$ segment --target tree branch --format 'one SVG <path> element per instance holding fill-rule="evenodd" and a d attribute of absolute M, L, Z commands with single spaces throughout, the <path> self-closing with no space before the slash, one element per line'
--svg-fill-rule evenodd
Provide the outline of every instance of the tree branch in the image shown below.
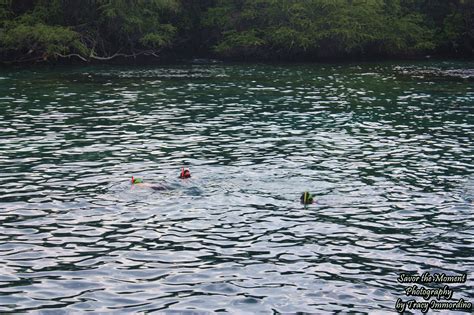
<path fill-rule="evenodd" d="M 158 55 L 159 51 L 155 50 L 148 50 L 137 52 L 138 53 L 128 54 L 120 53 L 120 50 L 116 53 L 110 56 L 96 56 L 93 50 L 89 56 L 85 57 L 79 54 L 75 53 L 68 54 L 54 53 L 54 56 L 65 58 L 70 58 L 74 57 L 79 59 L 85 62 L 89 62 L 93 59 L 96 60 L 105 61 L 113 59 L 117 57 L 125 57 L 123 58 L 136 57 L 141 55 L 148 56 L 152 56 L 156 58 L 161 57 Z M 44 61 L 44 58 L 40 56 L 36 56 L 31 58 L 27 58 L 25 57 L 31 53 L 29 53 L 17 59 L 9 61 L 3 61 L 3 63 L 8 64 L 28 62 L 35 61 Z"/>
<path fill-rule="evenodd" d="M 110 60 L 117 57 L 126 57 L 124 58 L 135 57 L 141 55 L 151 55 L 157 58 L 160 57 L 157 55 L 157 51 L 151 50 L 145 50 L 147 51 L 142 51 L 137 53 L 129 54 L 120 53 L 118 52 L 110 56 L 104 56 L 106 57 L 100 56 L 98 56 L 94 54 L 91 54 L 90 57 L 91 59 L 102 60 Z"/>

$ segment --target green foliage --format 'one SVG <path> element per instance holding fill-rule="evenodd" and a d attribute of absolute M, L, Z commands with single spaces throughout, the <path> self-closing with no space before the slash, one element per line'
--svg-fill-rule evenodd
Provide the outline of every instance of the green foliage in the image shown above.
<path fill-rule="evenodd" d="M 124 0 L 116 0 L 112 1 L 105 1 L 98 7 L 100 14 L 99 21 L 100 29 L 110 36 L 114 43 L 121 47 L 126 47 L 132 49 L 139 43 L 147 47 L 159 48 L 164 47 L 170 44 L 175 32 L 175 28 L 170 24 L 163 25 L 160 18 L 163 14 L 168 14 L 177 11 L 178 7 L 177 2 L 169 0 L 151 0 L 147 1 L 141 0 L 130 1 Z"/>
<path fill-rule="evenodd" d="M 443 25 L 443 30 L 444 40 L 451 43 L 454 47 L 463 33 L 463 15 L 459 12 L 454 11 L 445 18 Z"/>
<path fill-rule="evenodd" d="M 156 28 L 157 31 L 144 34 L 139 40 L 142 45 L 146 47 L 157 49 L 171 45 L 171 41 L 176 31 L 175 27 L 169 24 L 164 24 Z"/>
<path fill-rule="evenodd" d="M 0 35 L 0 53 L 7 54 L 10 52 L 21 52 L 26 55 L 39 57 L 45 60 L 49 58 L 57 58 L 59 54 L 73 53 L 87 54 L 87 48 L 80 40 L 80 34 L 72 30 L 68 27 L 47 25 L 44 21 L 49 12 L 43 8 L 22 15 L 15 19 L 3 19 L 1 24 Z M 4 12 L 11 16 L 11 11 L 9 12 L 7 8 L 3 8 Z"/>
<path fill-rule="evenodd" d="M 441 28 L 441 36 L 438 43 L 441 47 L 448 49 L 457 53 L 464 52 L 472 56 L 474 55 L 474 0 L 465 0 L 463 1 L 456 1 L 450 4 L 448 13 L 444 18 Z"/>
<path fill-rule="evenodd" d="M 399 1 L 363 0 L 317 0 L 283 1 L 269 0 L 245 1 L 230 0 L 221 2 L 218 6 L 208 11 L 206 21 L 217 28 L 222 28 L 222 35 L 214 49 L 218 53 L 237 56 L 267 53 L 279 57 L 287 57 L 293 54 L 299 54 L 317 56 L 331 56 L 360 55 L 371 50 L 385 54 L 408 54 L 434 48 L 432 38 L 433 32 L 425 26 L 422 15 L 408 13 L 404 15 Z"/>
<path fill-rule="evenodd" d="M 176 31 L 174 26 L 166 22 L 166 16 L 177 13 L 179 9 L 179 3 L 174 0 L 101 0 L 78 1 L 68 0 L 35 0 L 28 3 L 14 2 L 0 6 L 0 54 L 5 58 L 21 55 L 18 60 L 38 59 L 42 60 L 71 54 L 85 60 L 92 58 L 106 59 L 110 56 L 128 54 L 132 55 L 148 50 L 155 53 L 172 44 Z"/>
<path fill-rule="evenodd" d="M 29 54 L 34 53 L 40 53 L 44 59 L 51 57 L 57 57 L 58 54 L 65 54 L 73 51 L 82 54 L 87 54 L 87 48 L 79 40 L 79 34 L 65 27 L 44 25 L 40 23 L 29 25 L 18 23 L 13 23 L 8 29 L 0 34 L 0 44 L 3 50 L 25 51 Z"/>
<path fill-rule="evenodd" d="M 161 51 L 191 53 L 195 51 L 215 54 L 220 57 L 270 59 L 288 59 L 366 56 L 405 56 L 436 52 L 474 55 L 474 0 L 238 0 L 39 0 L 17 1 L 7 0 L 0 3 L 0 57 L 4 60 L 48 60 L 65 56 L 74 56 L 86 60 L 98 59 L 102 60 L 119 56 L 132 56 L 149 52 L 155 55 Z"/>
<path fill-rule="evenodd" d="M 265 41 L 258 36 L 256 30 L 252 29 L 247 31 L 242 32 L 230 31 L 226 33 L 225 40 L 216 46 L 215 50 L 223 55 L 230 56 L 237 52 L 241 52 L 245 56 L 249 55 L 253 55 L 253 52 L 257 52 L 259 47 L 265 44 Z"/>

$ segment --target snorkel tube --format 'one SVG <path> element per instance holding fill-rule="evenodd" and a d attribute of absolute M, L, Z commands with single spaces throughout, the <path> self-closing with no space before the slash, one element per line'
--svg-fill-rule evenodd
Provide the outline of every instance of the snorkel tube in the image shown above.
<path fill-rule="evenodd" d="M 312 204 L 314 200 L 313 201 L 313 197 L 310 192 L 305 191 L 301 196 L 300 201 L 301 199 L 301 203 L 305 205 L 310 204 Z"/>

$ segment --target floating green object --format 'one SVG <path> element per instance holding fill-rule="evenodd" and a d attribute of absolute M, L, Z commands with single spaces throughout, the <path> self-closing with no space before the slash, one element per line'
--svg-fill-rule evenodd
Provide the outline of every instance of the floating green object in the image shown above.
<path fill-rule="evenodd" d="M 306 205 L 308 204 L 312 204 L 314 200 L 312 194 L 308 192 L 306 191 L 307 192 L 303 192 L 300 199 L 302 204 Z"/>
<path fill-rule="evenodd" d="M 143 183 L 143 180 L 140 178 L 134 178 L 132 175 L 132 181 L 131 179 L 132 184 Z"/>

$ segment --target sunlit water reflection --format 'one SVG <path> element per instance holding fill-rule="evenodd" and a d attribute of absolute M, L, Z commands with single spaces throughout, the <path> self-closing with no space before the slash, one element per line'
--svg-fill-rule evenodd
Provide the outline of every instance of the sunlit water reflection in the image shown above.
<path fill-rule="evenodd" d="M 474 91 L 468 69 L 474 68 L 473 63 L 434 63 L 388 64 L 351 65 L 194 65 L 153 68 L 36 68 L 32 70 L 1 70 L 0 78 L 0 312 L 43 310 L 111 312 L 176 311 L 280 312 L 393 311 L 397 297 L 405 298 L 403 285 L 396 282 L 399 272 L 421 273 L 427 272 L 468 273 L 467 283 L 454 285 L 456 297 L 474 301 L 473 153 Z M 173 188 L 166 191 L 132 188 L 129 181 L 132 175 Z M 302 191 L 311 190 L 318 202 L 305 208 L 298 203 Z M 176 178 L 181 166 L 189 166 L 194 176 L 189 181 Z M 425 74 L 432 68 L 469 74 L 458 76 Z"/>

